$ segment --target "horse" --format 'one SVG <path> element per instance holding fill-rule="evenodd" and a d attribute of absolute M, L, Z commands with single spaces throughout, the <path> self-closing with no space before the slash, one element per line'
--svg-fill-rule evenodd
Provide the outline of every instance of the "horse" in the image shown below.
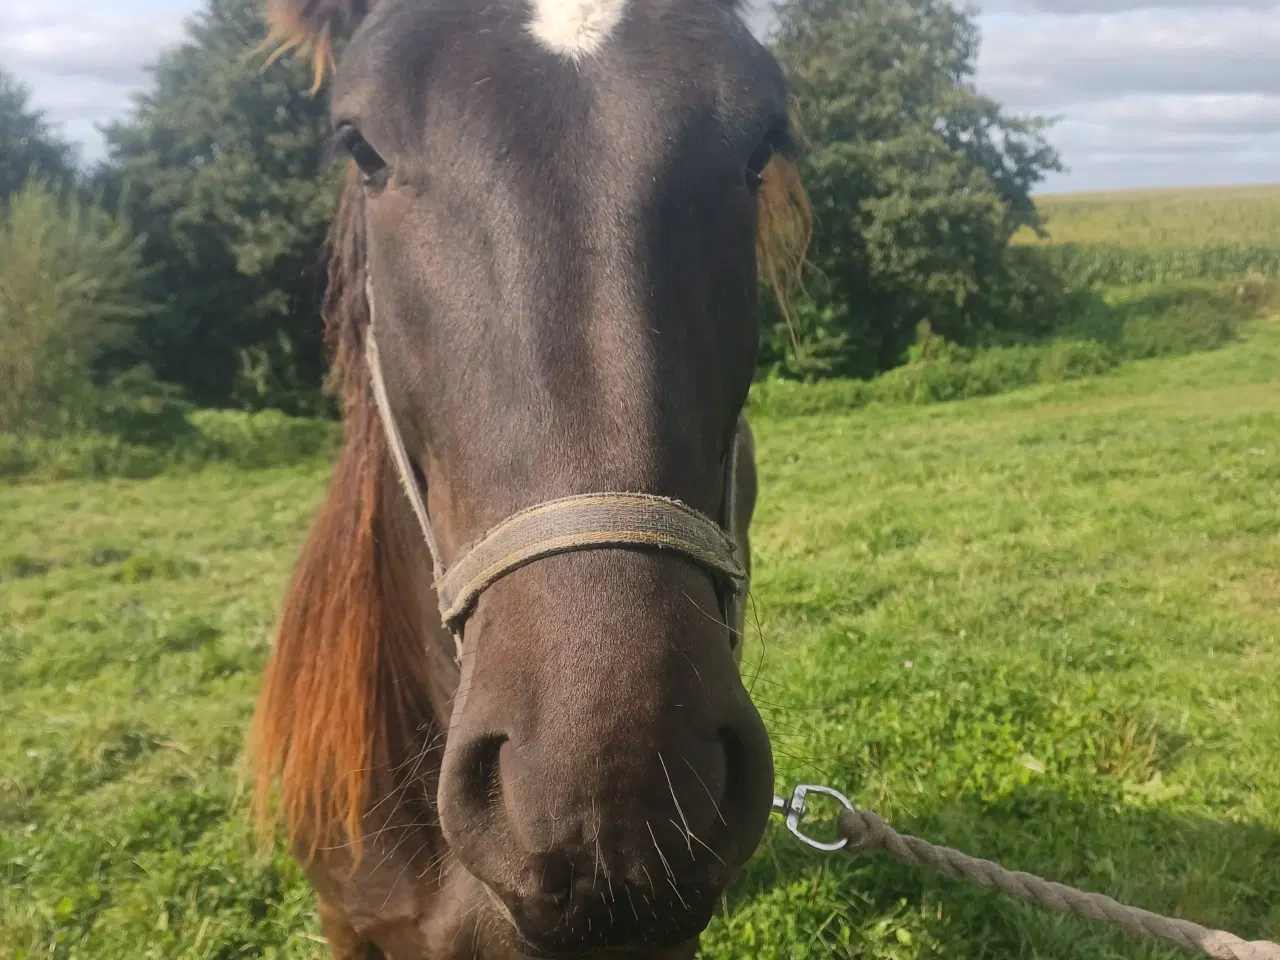
<path fill-rule="evenodd" d="M 257 812 L 269 829 L 284 820 L 290 847 L 315 891 L 321 928 L 336 960 L 603 957 L 668 960 L 693 957 L 726 887 L 758 847 L 770 813 L 773 771 L 770 741 L 741 678 L 741 642 L 757 481 L 752 433 L 743 413 L 757 363 L 761 282 L 773 283 L 783 304 L 802 265 L 810 227 L 783 71 L 732 0 L 266 0 L 273 56 L 301 51 L 328 90 L 335 142 L 351 165 L 327 242 L 328 282 L 322 313 L 345 435 L 328 488 L 292 571 L 249 734 Z"/>

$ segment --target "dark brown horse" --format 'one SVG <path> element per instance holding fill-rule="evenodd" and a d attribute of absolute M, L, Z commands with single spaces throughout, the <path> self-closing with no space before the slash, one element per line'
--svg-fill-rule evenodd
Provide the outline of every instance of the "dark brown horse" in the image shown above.
<path fill-rule="evenodd" d="M 758 270 L 785 286 L 802 257 L 809 216 L 792 157 L 783 78 L 771 55 L 750 34 L 732 0 L 269 0 L 271 22 L 282 47 L 309 47 L 321 80 L 343 44 L 330 95 L 336 137 L 355 161 L 332 237 L 326 324 L 345 405 L 345 443 L 325 501 L 293 574 L 252 731 L 260 811 L 279 810 L 318 894 L 323 927 L 337 958 L 691 957 L 725 885 L 757 847 L 771 805 L 773 768 L 767 735 L 738 675 L 740 612 L 726 585 L 745 568 L 756 476 L 749 432 L 740 416 L 756 362 Z M 507 558 L 481 571 L 450 613 L 444 577 L 488 554 Z M 591 494 L 539 521 L 546 502 Z M 530 550 L 512 555 L 512 543 L 538 534 Z"/>

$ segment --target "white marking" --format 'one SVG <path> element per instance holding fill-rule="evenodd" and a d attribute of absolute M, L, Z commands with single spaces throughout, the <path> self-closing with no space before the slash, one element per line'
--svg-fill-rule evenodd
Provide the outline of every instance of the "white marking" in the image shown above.
<path fill-rule="evenodd" d="M 620 22 L 628 0 L 532 0 L 533 18 L 529 25 L 530 32 L 547 49 L 575 60 L 596 54 Z"/>

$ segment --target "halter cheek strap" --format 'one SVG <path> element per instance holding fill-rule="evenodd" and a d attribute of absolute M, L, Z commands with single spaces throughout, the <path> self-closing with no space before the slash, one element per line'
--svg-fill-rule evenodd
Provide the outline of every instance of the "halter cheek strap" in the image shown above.
<path fill-rule="evenodd" d="M 721 524 L 678 500 L 640 493 L 608 492 L 571 496 L 544 502 L 512 514 L 459 554 L 448 568 L 443 562 L 423 496 L 392 413 L 373 327 L 371 291 L 366 291 L 371 317 L 366 336 L 366 356 L 376 405 L 396 471 L 420 527 L 432 559 L 441 619 L 453 635 L 460 654 L 464 621 L 483 592 L 507 574 L 539 559 L 580 550 L 628 546 L 678 554 L 703 567 L 716 581 L 721 611 L 734 643 L 738 637 L 740 604 L 749 580 L 731 532 L 734 521 L 738 432 L 734 436 L 725 461 Z"/>
<path fill-rule="evenodd" d="M 366 291 L 371 317 L 366 336 L 366 360 L 370 371 L 374 400 L 396 471 L 402 487 L 409 501 L 424 537 L 432 559 L 434 575 L 438 579 L 444 567 L 420 488 L 414 475 L 404 443 L 393 417 L 372 322 L 373 300 L 370 291 Z"/>

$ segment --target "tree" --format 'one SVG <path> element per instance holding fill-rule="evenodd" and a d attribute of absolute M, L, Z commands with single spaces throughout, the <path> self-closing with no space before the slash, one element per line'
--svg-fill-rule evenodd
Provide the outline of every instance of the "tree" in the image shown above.
<path fill-rule="evenodd" d="M 813 302 L 798 307 L 801 317 L 819 318 L 820 339 L 809 345 L 809 365 L 866 376 L 899 364 L 922 322 L 950 341 L 972 342 L 995 330 L 1027 329 L 1050 321 L 1055 307 L 1054 279 L 1025 252 L 1010 249 L 1009 240 L 1022 225 L 1038 225 L 1030 191 L 1048 172 L 1062 169 L 1057 155 L 1044 138 L 1047 120 L 1007 116 L 997 103 L 977 93 L 972 82 L 980 35 L 971 17 L 945 0 L 782 0 L 773 47 L 790 82 L 797 122 L 805 145 L 804 175 L 815 209 Z M 787 339 L 766 331 L 766 354 L 795 366 L 795 357 L 784 357 Z"/>
<path fill-rule="evenodd" d="M 124 219 L 113 215 L 67 191 L 60 196 L 43 181 L 34 178 L 12 196 L 0 224 L 0 383 L 0 430 L 29 432 L 71 419 L 93 406 L 94 364 L 104 351 L 124 345 L 147 308 L 143 293 L 144 270 L 141 249 Z"/>
<path fill-rule="evenodd" d="M 327 225 L 336 207 L 338 169 L 324 168 L 329 125 L 324 98 L 310 96 L 311 77 L 304 64 L 282 61 L 265 67 L 266 56 L 253 54 L 267 34 L 257 1 L 210 0 L 189 24 L 187 40 L 153 66 L 154 89 L 137 99 L 131 117 L 107 127 L 109 179 L 146 243 L 148 261 L 156 266 L 154 291 L 163 306 L 139 332 L 139 355 L 161 378 L 183 385 L 193 401 L 206 405 L 275 406 L 296 412 L 317 408 L 325 363 L 318 309 L 323 287 L 321 252 Z"/>
<path fill-rule="evenodd" d="M 74 174 L 75 158 L 71 147 L 55 134 L 41 112 L 29 106 L 30 91 L 0 67 L 0 207 L 33 176 L 59 182 L 70 180 Z"/>

